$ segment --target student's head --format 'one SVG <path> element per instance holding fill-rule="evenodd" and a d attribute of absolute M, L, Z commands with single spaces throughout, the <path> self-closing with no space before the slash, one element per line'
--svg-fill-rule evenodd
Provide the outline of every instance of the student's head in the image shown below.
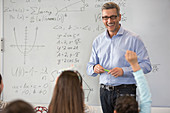
<path fill-rule="evenodd" d="M 105 3 L 102 7 L 102 20 L 104 24 L 107 29 L 110 36 L 113 37 L 111 36 L 116 35 L 120 27 L 119 22 L 121 19 L 120 9 L 118 5 L 116 3 L 112 2 L 107 2 L 109 3 Z"/>
<path fill-rule="evenodd" d="M 35 113 L 34 108 L 28 103 L 22 100 L 16 100 L 14 101 L 10 103 L 9 102 L 9 106 L 8 104 L 5 109 L 4 109 L 2 113 Z"/>
<path fill-rule="evenodd" d="M 63 71 L 60 76 L 59 76 L 57 81 L 55 87 L 53 94 L 53 96 L 50 105 L 50 113 L 83 113 L 84 109 L 83 111 L 84 96 L 82 86 L 82 78 L 80 74 L 76 71 Z"/>
<path fill-rule="evenodd" d="M 2 77 L 0 73 L 0 95 L 2 91 L 4 86 L 3 83 Z"/>
<path fill-rule="evenodd" d="M 114 113 L 138 113 L 138 104 L 135 98 L 131 96 L 123 96 L 119 97 L 116 101 L 116 103 Z"/>

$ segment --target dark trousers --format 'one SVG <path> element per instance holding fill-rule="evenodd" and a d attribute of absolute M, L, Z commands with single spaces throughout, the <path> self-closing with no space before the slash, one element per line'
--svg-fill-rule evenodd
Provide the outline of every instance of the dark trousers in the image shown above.
<path fill-rule="evenodd" d="M 113 91 L 112 89 L 109 90 L 105 88 L 100 87 L 100 99 L 103 112 L 104 113 L 112 113 L 114 112 L 114 108 L 116 101 L 116 99 L 120 96 L 134 96 L 135 99 L 136 97 L 136 86 L 134 85 L 120 85 L 122 86 L 114 87 Z"/>

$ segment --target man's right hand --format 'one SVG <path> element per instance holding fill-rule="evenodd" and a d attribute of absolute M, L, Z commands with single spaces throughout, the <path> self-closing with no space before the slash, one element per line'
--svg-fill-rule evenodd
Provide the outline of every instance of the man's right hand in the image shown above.
<path fill-rule="evenodd" d="M 104 73 L 105 72 L 103 67 L 99 64 L 98 64 L 94 66 L 94 73 L 99 73 L 97 74 Z"/>

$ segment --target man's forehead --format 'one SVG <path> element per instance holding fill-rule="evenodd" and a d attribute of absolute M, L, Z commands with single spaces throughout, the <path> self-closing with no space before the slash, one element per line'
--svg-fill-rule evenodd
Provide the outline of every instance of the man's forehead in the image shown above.
<path fill-rule="evenodd" d="M 103 9 L 102 12 L 103 15 L 113 14 L 117 14 L 116 8 L 112 9 Z"/>

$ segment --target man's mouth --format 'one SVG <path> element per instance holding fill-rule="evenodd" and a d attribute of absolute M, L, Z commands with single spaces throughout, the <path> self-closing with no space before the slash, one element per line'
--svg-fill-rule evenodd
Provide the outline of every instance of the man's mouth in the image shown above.
<path fill-rule="evenodd" d="M 113 22 L 112 24 L 107 23 L 107 26 L 111 27 L 109 26 L 114 26 Z"/>

